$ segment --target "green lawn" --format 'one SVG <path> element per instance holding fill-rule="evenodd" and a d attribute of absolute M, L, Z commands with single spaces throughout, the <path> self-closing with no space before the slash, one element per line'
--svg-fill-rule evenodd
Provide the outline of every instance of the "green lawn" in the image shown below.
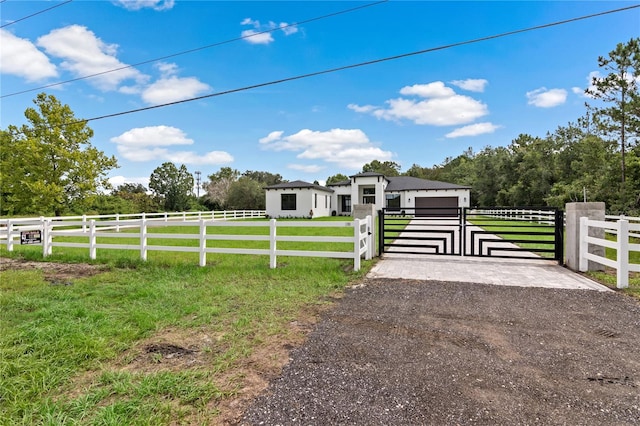
<path fill-rule="evenodd" d="M 373 263 L 363 261 L 362 270 L 353 273 L 351 260 L 289 257 L 278 257 L 278 269 L 269 269 L 268 256 L 208 254 L 208 267 L 197 267 L 197 254 L 149 252 L 149 262 L 141 262 L 136 251 L 98 250 L 98 261 L 88 262 L 88 249 L 54 247 L 54 255 L 49 259 L 59 262 L 103 265 L 107 270 L 92 276 L 85 274 L 55 279 L 38 269 L 4 270 L 0 275 L 0 425 L 92 425 L 209 424 L 216 421 L 220 404 L 233 397 L 244 385 L 246 367 L 256 355 L 268 349 L 273 342 L 299 339 L 291 325 L 303 313 L 326 304 L 333 294 L 364 275 Z M 169 368 L 176 361 L 150 349 L 150 344 L 165 342 L 193 351 L 195 363 Z M 1 248 L 0 256 L 41 259 L 41 246 L 18 246 L 12 254 Z M 346 228 L 287 228 L 290 234 L 353 232 Z M 223 228 L 214 232 L 246 230 L 253 228 Z M 315 250 L 331 249 L 323 245 Z M 88 271 L 90 265 L 78 268 Z"/>

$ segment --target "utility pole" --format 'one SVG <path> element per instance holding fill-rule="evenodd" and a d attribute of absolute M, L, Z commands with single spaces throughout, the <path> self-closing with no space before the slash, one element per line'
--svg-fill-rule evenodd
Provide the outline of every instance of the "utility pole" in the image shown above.
<path fill-rule="evenodd" d="M 195 171 L 197 188 L 197 196 L 199 199 L 200 195 L 201 177 L 201 172 L 199 171 Z"/>

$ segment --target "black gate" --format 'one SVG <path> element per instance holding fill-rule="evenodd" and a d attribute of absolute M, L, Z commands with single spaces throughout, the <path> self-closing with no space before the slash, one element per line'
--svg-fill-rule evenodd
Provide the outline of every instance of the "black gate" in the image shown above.
<path fill-rule="evenodd" d="M 386 208 L 379 212 L 379 245 L 381 253 L 452 255 L 467 256 L 553 260 L 563 263 L 563 240 L 564 218 L 562 210 L 552 208 L 456 208 L 456 215 L 452 209 L 428 208 Z"/>

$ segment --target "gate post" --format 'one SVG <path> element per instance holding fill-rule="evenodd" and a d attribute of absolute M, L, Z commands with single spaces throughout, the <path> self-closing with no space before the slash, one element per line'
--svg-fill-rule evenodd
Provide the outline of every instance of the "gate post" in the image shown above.
<path fill-rule="evenodd" d="M 468 207 L 462 207 L 460 213 L 460 218 L 461 222 L 459 239 L 460 237 L 460 256 L 465 256 L 466 248 L 466 218 Z"/>
<path fill-rule="evenodd" d="M 587 202 L 585 203 L 566 203 L 566 266 L 575 271 L 579 270 L 580 248 L 580 217 L 586 217 L 592 220 L 605 221 L 605 202 Z M 589 244 L 588 252 L 604 257 L 605 251 L 604 247 Z M 589 228 L 589 235 L 598 238 L 604 238 L 604 229 L 600 228 Z M 588 261 L 588 270 L 593 271 L 604 270 L 604 266 L 592 261 Z"/>
<path fill-rule="evenodd" d="M 381 256 L 384 252 L 384 209 L 382 209 L 378 211 L 379 226 L 378 238 L 379 248 L 379 253 Z"/>
<path fill-rule="evenodd" d="M 555 212 L 555 261 L 556 259 L 560 265 L 564 265 L 564 231 L 564 213 L 561 209 L 556 209 Z"/>

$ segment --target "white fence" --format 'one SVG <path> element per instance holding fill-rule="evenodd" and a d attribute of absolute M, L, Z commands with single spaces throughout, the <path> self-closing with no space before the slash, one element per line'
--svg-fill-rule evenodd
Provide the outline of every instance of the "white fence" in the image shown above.
<path fill-rule="evenodd" d="M 205 266 L 207 253 L 268 255 L 270 259 L 270 268 L 276 268 L 277 256 L 294 256 L 354 259 L 354 270 L 359 270 L 361 257 L 371 259 L 374 254 L 373 241 L 371 234 L 373 224 L 372 217 L 365 218 L 347 222 L 299 221 L 254 221 L 250 222 L 213 219 L 174 219 L 170 221 L 143 218 L 136 220 L 97 220 L 55 221 L 43 218 L 38 224 L 25 223 L 21 226 L 16 226 L 11 222 L 7 223 L 6 237 L 7 249 L 12 252 L 14 243 L 14 234 L 20 235 L 20 230 L 37 229 L 42 231 L 43 257 L 51 255 L 54 247 L 64 247 L 87 248 L 91 259 L 96 259 L 97 251 L 105 249 L 134 250 L 139 251 L 141 259 L 146 260 L 148 251 L 189 252 L 199 253 L 199 266 Z M 278 235 L 277 229 L 282 227 L 289 228 L 294 227 L 353 228 L 353 236 L 290 236 Z M 347 251 L 278 250 L 277 242 L 317 242 L 353 243 L 353 250 Z M 207 226 L 226 227 L 269 227 L 269 235 L 253 235 L 207 234 Z M 207 247 L 207 242 L 213 240 L 240 241 L 269 241 L 269 249 L 233 248 L 221 248 Z M 152 245 L 147 242 L 149 238 L 157 239 L 198 240 L 198 246 L 168 246 Z M 198 233 L 165 234 L 161 233 L 149 233 L 149 228 L 168 227 L 166 226 L 197 227 Z M 106 238 L 138 238 L 139 244 L 97 243 L 98 236 L 102 240 Z M 88 242 L 70 242 L 54 241 L 54 237 L 81 237 L 88 238 Z M 137 232 L 118 233 L 119 228 L 138 228 Z"/>
<path fill-rule="evenodd" d="M 630 242 L 630 238 L 636 238 L 640 231 L 640 223 L 631 223 L 626 219 L 620 219 L 614 222 L 610 221 L 603 221 L 591 220 L 583 216 L 580 220 L 580 247 L 579 270 L 585 273 L 588 269 L 588 260 L 616 269 L 617 273 L 617 288 L 627 288 L 629 281 L 629 272 L 640 272 L 640 264 L 634 264 L 629 262 L 629 252 L 640 252 L 640 244 Z M 589 244 L 595 245 L 616 250 L 616 258 L 615 260 L 589 253 Z M 616 240 L 612 241 L 600 238 L 589 236 L 589 228 L 598 228 L 602 229 L 607 233 L 611 233 L 616 235 Z"/>
<path fill-rule="evenodd" d="M 511 220 L 517 220 L 535 222 L 542 224 L 555 224 L 555 213 L 550 210 L 522 209 L 523 208 L 508 208 L 486 209 L 480 208 L 476 209 L 470 209 L 468 214 L 481 215 L 502 219 Z"/>

